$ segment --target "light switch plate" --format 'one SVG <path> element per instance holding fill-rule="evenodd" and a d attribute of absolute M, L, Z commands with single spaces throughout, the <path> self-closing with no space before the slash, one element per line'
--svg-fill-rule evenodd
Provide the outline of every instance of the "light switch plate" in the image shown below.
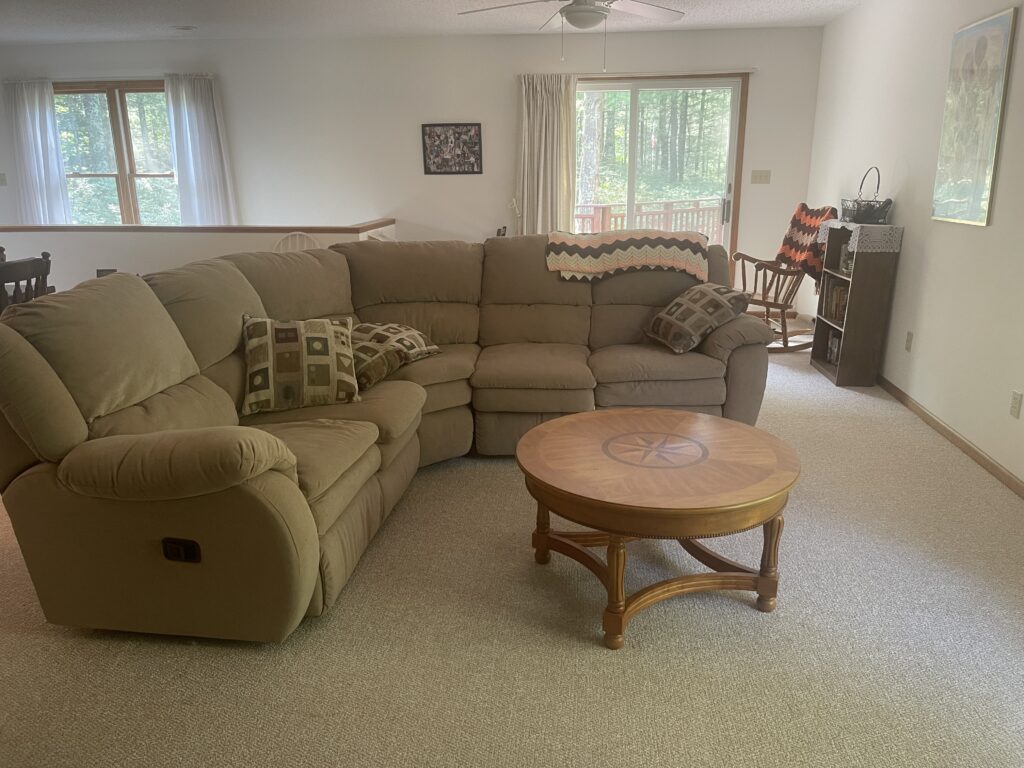
<path fill-rule="evenodd" d="M 1011 396 L 1010 415 L 1017 420 L 1021 418 L 1022 401 L 1024 401 L 1024 393 L 1017 391 L 1012 391 Z"/>
<path fill-rule="evenodd" d="M 906 336 L 905 345 L 905 350 L 909 353 L 912 349 L 914 335 L 912 331 L 908 331 Z"/>
<path fill-rule="evenodd" d="M 6 187 L 7 185 L 7 178 L 5 173 L 0 173 L 0 187 Z"/>
<path fill-rule="evenodd" d="M 771 184 L 771 170 L 751 170 L 751 184 Z"/>

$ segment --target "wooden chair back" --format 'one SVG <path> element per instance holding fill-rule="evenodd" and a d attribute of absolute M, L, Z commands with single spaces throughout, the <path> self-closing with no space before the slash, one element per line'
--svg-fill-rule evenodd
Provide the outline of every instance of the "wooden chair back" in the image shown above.
<path fill-rule="evenodd" d="M 760 260 L 738 252 L 733 255 L 733 260 L 740 264 L 741 290 L 749 296 L 749 305 L 760 308 L 750 313 L 760 315 L 776 334 L 779 343 L 768 346 L 770 351 L 793 351 L 809 348 L 810 342 L 796 344 L 790 343 L 790 335 L 798 335 L 804 332 L 791 330 L 788 320 L 791 312 L 795 318 L 794 306 L 799 289 L 806 273 L 802 270 L 790 267 L 779 259 L 772 261 Z M 748 280 L 748 266 L 752 276 Z"/>
<path fill-rule="evenodd" d="M 740 272 L 741 290 L 751 297 L 750 304 L 776 309 L 792 308 L 805 274 L 803 270 L 791 268 L 779 260 L 773 261 L 758 260 L 741 253 L 735 253 L 733 259 L 740 264 Z M 752 277 L 748 280 L 748 267 Z"/>
<path fill-rule="evenodd" d="M 298 231 L 289 233 L 278 241 L 273 250 L 277 253 L 283 253 L 297 251 L 321 249 L 321 244 L 317 240 L 307 233 Z"/>
<path fill-rule="evenodd" d="M 51 254 L 44 251 L 40 257 L 11 261 L 7 261 L 4 248 L 0 246 L 0 312 L 9 304 L 23 303 L 45 295 L 50 291 L 48 280 L 51 270 Z"/>

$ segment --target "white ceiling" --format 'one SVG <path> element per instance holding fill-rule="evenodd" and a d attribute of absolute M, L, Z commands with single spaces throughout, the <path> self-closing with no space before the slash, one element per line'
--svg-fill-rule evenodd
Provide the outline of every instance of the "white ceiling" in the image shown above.
<path fill-rule="evenodd" d="M 0 43 L 21 43 L 171 39 L 184 37 L 227 38 L 398 36 L 456 34 L 533 34 L 561 5 L 556 1 L 458 17 L 457 12 L 515 1 L 511 0 L 0 0 Z M 613 12 L 608 23 L 609 31 L 646 31 L 679 29 L 772 26 L 820 26 L 857 4 L 860 0 L 652 0 L 658 4 L 687 12 L 681 22 L 666 24 Z M 198 30 L 185 32 L 173 29 L 174 25 L 196 25 Z M 548 31 L 558 32 L 558 23 L 552 22 Z"/>

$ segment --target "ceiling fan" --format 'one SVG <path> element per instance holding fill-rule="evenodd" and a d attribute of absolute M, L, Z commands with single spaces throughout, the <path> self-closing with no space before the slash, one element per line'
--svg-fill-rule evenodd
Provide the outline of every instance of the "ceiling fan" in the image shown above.
<path fill-rule="evenodd" d="M 556 11 L 540 28 L 541 31 L 557 16 L 561 15 L 564 22 L 577 29 L 591 29 L 606 21 L 611 11 L 637 16 L 658 21 L 673 22 L 683 18 L 684 12 L 664 7 L 642 0 L 572 0 Z M 551 2 L 564 2 L 564 0 L 525 0 L 518 2 L 460 12 L 458 15 L 466 15 L 520 6 Z"/>

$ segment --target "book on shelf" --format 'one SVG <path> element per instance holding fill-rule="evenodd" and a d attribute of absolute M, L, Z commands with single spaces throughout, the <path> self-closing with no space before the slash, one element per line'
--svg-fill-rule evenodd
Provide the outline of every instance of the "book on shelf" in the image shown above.
<path fill-rule="evenodd" d="M 842 341 L 842 334 L 834 330 L 830 330 L 827 343 L 826 354 L 826 361 L 830 364 L 838 366 Z"/>
<path fill-rule="evenodd" d="M 825 300 L 823 304 L 824 316 L 829 320 L 841 324 L 845 317 L 849 295 L 849 286 L 844 284 L 839 284 L 831 282 L 827 285 Z"/>

